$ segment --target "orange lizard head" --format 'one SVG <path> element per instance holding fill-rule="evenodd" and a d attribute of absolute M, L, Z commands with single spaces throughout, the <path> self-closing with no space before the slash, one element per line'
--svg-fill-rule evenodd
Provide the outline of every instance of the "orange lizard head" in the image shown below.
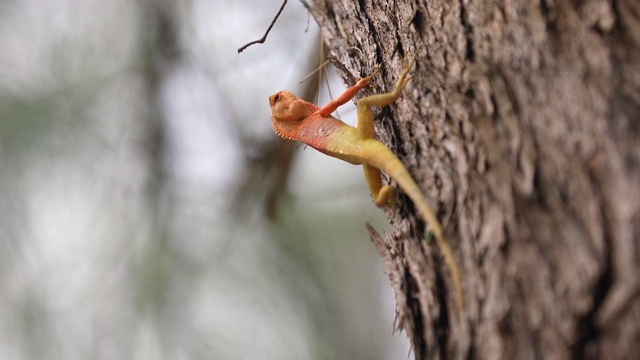
<path fill-rule="evenodd" d="M 317 106 L 301 99 L 289 91 L 281 91 L 269 97 L 269 101 L 272 111 L 272 119 L 275 121 L 283 121 L 287 122 L 292 121 L 298 121 L 303 119 L 312 113 L 319 109 Z"/>

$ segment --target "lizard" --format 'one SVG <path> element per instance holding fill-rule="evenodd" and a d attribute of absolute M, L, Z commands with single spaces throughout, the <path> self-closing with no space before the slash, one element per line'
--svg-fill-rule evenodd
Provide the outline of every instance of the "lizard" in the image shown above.
<path fill-rule="evenodd" d="M 405 86 L 413 77 L 407 75 L 417 60 L 417 51 L 402 73 L 393 91 L 388 93 L 378 94 L 361 98 L 357 104 L 357 124 L 355 128 L 331 116 L 336 109 L 350 100 L 361 90 L 370 84 L 373 77 L 381 71 L 380 65 L 373 74 L 360 80 L 335 99 L 328 102 L 325 106 L 321 107 L 299 98 L 289 91 L 279 91 L 269 97 L 273 130 L 282 138 L 301 142 L 325 154 L 348 162 L 355 165 L 363 165 L 366 180 L 375 204 L 379 207 L 390 206 L 394 209 L 395 203 L 395 189 L 390 185 L 383 185 L 381 171 L 397 182 L 400 188 L 413 202 L 434 236 L 452 278 L 457 308 L 462 313 L 464 300 L 460 270 L 450 245 L 439 222 L 422 191 L 398 157 L 385 145 L 377 139 L 374 128 L 372 106 L 383 107 L 396 101 L 400 96 Z"/>

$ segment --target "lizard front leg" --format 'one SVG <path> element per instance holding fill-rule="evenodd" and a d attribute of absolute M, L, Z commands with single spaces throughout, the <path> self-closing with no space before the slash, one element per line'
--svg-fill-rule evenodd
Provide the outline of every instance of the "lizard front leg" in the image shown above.
<path fill-rule="evenodd" d="M 373 77 L 380 71 L 381 67 L 378 67 L 373 74 L 365 78 L 361 79 L 354 85 L 350 87 L 342 94 L 336 99 L 329 102 L 321 108 L 319 112 L 321 116 L 326 117 L 330 116 L 338 107 L 344 104 L 353 98 L 356 94 L 359 91 L 368 85 Z"/>

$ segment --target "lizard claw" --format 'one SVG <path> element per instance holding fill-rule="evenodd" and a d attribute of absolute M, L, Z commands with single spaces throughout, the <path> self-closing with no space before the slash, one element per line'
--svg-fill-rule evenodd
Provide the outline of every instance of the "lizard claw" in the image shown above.
<path fill-rule="evenodd" d="M 379 65 L 375 71 L 370 75 L 369 76 L 364 78 L 363 80 L 365 80 L 369 83 L 373 77 L 379 73 L 382 67 L 382 65 Z"/>

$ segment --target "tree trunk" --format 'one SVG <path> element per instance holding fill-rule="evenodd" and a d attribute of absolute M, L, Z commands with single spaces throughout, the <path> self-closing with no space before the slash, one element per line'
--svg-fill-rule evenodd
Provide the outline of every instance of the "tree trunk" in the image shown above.
<path fill-rule="evenodd" d="M 579 358 L 640 359 L 639 247 L 640 221 L 640 3 L 634 1 L 448 1 L 317 0 L 306 5 L 320 26 L 336 66 L 349 86 L 382 65 L 381 75 L 374 78 L 376 93 L 391 91 L 409 55 L 419 52 L 413 78 L 398 101 L 382 111 L 376 121 L 378 136 L 398 155 L 421 186 L 439 216 L 462 269 L 466 298 L 464 314 L 457 313 L 450 275 L 436 246 L 424 241 L 424 227 L 408 199 L 399 194 L 393 233 L 382 238 L 373 230 L 371 236 L 383 260 L 396 298 L 398 326 L 404 329 L 412 342 L 415 358 L 554 359 Z"/>

